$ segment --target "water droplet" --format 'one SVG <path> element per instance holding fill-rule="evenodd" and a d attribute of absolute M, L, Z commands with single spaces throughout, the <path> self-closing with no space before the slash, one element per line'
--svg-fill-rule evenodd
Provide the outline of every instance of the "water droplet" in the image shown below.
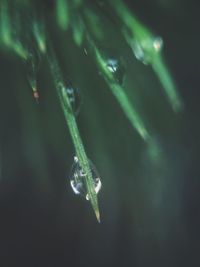
<path fill-rule="evenodd" d="M 79 163 L 79 161 L 77 157 L 75 155 L 74 160 L 74 162 L 72 166 L 70 177 L 70 183 L 73 190 L 75 194 L 79 194 L 85 197 L 87 201 L 88 199 L 89 201 L 89 196 L 87 191 L 86 182 L 86 174 L 82 169 Z M 100 190 L 101 188 L 101 181 L 98 173 L 95 167 L 90 160 L 89 163 L 93 179 L 95 188 L 96 195 Z"/>
<path fill-rule="evenodd" d="M 163 46 L 163 41 L 161 37 L 156 37 L 153 42 L 153 46 L 156 52 L 160 52 Z"/>
<path fill-rule="evenodd" d="M 112 73 L 116 81 L 121 85 L 123 84 L 124 77 L 125 73 L 125 68 L 122 63 L 120 59 L 119 61 L 117 58 L 108 58 L 107 61 L 107 66 L 108 70 Z"/>
<path fill-rule="evenodd" d="M 161 52 L 163 45 L 163 41 L 161 37 L 158 37 L 154 38 L 147 38 L 141 41 L 135 40 L 132 45 L 132 49 L 134 53 L 136 58 L 144 64 L 146 65 L 153 61 L 155 55 Z"/>
<path fill-rule="evenodd" d="M 77 114 L 79 113 L 82 102 L 80 91 L 78 88 L 75 88 L 71 86 L 66 86 L 65 89 L 68 96 L 68 100 L 69 99 L 72 110 L 75 115 L 79 115 Z"/>
<path fill-rule="evenodd" d="M 107 66 L 110 71 L 114 73 L 118 70 L 119 66 L 118 61 L 117 59 L 113 59 L 111 58 L 107 60 Z"/>

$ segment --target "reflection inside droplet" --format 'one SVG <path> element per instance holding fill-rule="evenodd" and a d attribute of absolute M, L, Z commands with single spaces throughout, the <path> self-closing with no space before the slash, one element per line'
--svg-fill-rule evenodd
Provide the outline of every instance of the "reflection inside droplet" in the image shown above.
<path fill-rule="evenodd" d="M 74 163 L 73 163 L 71 172 L 70 177 L 70 183 L 73 190 L 75 194 L 79 194 L 83 196 L 88 200 L 89 200 L 89 196 L 87 191 L 86 180 L 86 175 L 80 166 L 78 158 L 75 155 L 74 159 Z M 90 168 L 91 170 L 92 176 L 94 183 L 95 190 L 96 194 L 100 191 L 101 187 L 101 183 L 99 175 L 95 167 L 92 163 L 93 162 L 89 161 Z"/>
<path fill-rule="evenodd" d="M 107 62 L 107 67 L 111 72 L 115 73 L 119 67 L 119 65 L 117 59 L 108 59 Z"/>

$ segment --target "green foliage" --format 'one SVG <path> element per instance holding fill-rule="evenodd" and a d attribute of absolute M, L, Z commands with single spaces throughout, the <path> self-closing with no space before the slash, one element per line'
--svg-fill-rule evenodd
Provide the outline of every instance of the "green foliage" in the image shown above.
<path fill-rule="evenodd" d="M 6 0 L 0 1 L 0 47 L 20 57 L 27 68 L 27 76 L 35 99 L 39 102 L 39 90 L 37 80 L 37 69 L 40 67 L 38 61 L 48 61 L 55 88 L 71 137 L 76 155 L 78 159 L 83 173 L 86 174 L 85 180 L 88 196 L 95 213 L 98 221 L 100 221 L 100 214 L 98 204 L 97 195 L 87 154 L 81 136 L 79 132 L 75 115 L 73 111 L 69 96 L 66 91 L 66 80 L 59 59 L 58 43 L 62 40 L 66 40 L 68 32 L 72 35 L 74 42 L 80 49 L 85 50 L 86 54 L 92 59 L 105 82 L 118 102 L 121 108 L 133 127 L 143 139 L 147 143 L 151 142 L 151 134 L 147 128 L 133 101 L 130 98 L 125 88 L 125 84 L 114 77 L 119 66 L 111 67 L 107 64 L 110 57 L 106 58 L 101 48 L 105 44 L 107 45 L 108 31 L 113 32 L 129 45 L 137 59 L 143 64 L 151 66 L 161 83 L 164 89 L 170 104 L 175 112 L 180 111 L 183 105 L 172 78 L 168 69 L 165 64 L 161 54 L 163 41 L 160 37 L 156 37 L 149 29 L 142 24 L 121 0 L 110 0 L 102 4 L 102 1 L 56 0 L 51 10 L 41 1 L 35 2 L 19 0 L 12 1 Z M 104 10 L 109 10 L 109 16 L 107 16 L 107 22 L 104 21 Z M 112 40 L 109 40 L 113 47 Z"/>

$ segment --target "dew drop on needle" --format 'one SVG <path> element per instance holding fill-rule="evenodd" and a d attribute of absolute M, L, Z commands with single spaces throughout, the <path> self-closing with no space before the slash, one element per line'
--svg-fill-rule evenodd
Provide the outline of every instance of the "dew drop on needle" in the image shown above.
<path fill-rule="evenodd" d="M 82 102 L 80 91 L 80 90 L 71 86 L 67 86 L 69 87 L 65 87 L 66 92 L 74 115 L 78 115 L 78 113 L 79 113 Z"/>
<path fill-rule="evenodd" d="M 108 58 L 106 61 L 108 70 L 112 73 L 115 80 L 121 85 L 123 84 L 124 77 L 125 73 L 125 68 L 122 63 L 121 60 L 116 59 L 118 58 Z"/>
<path fill-rule="evenodd" d="M 153 61 L 155 56 L 161 52 L 163 45 L 163 41 L 161 37 L 157 37 L 153 38 L 148 38 L 138 41 L 139 40 L 134 40 L 134 42 L 132 44 L 132 49 L 134 53 L 136 58 L 144 64 L 147 65 Z"/>
<path fill-rule="evenodd" d="M 73 163 L 70 175 L 70 182 L 72 189 L 75 194 L 81 195 L 87 199 L 88 200 L 89 200 L 89 196 L 87 190 L 86 181 L 86 177 L 87 175 L 80 166 L 78 158 L 75 155 L 74 159 L 74 163 Z M 98 173 L 95 167 L 92 163 L 93 162 L 89 161 L 90 171 L 91 169 L 92 176 L 94 183 L 95 191 L 97 195 L 100 190 L 101 188 L 101 181 Z"/>

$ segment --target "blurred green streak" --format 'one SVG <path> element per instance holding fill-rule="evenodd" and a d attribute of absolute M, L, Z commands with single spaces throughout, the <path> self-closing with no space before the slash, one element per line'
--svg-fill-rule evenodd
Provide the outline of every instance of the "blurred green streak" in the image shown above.
<path fill-rule="evenodd" d="M 56 3 L 56 15 L 58 24 L 62 30 L 67 30 L 69 22 L 69 2 L 66 0 L 57 0 Z"/>
<path fill-rule="evenodd" d="M 183 107 L 183 104 L 179 95 L 176 89 L 175 85 L 167 67 L 163 61 L 161 55 L 158 55 L 154 60 L 152 63 L 152 67 L 157 75 L 165 91 L 167 97 L 172 107 L 175 112 L 181 111 Z"/>

